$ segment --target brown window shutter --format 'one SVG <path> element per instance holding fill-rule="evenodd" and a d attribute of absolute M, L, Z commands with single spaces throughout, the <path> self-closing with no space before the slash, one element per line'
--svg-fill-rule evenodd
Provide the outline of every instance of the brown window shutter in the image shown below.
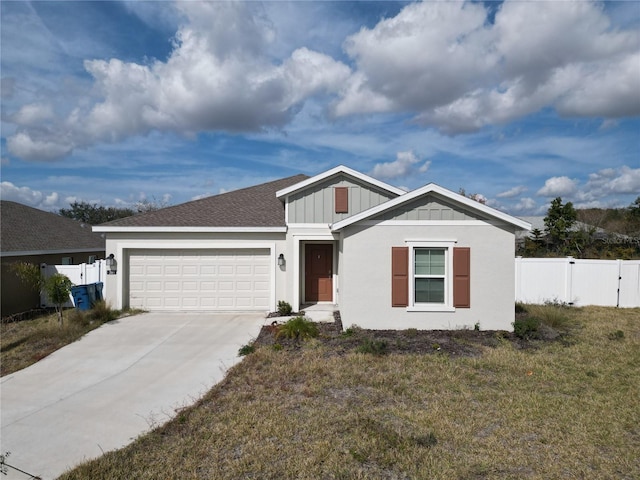
<path fill-rule="evenodd" d="M 408 276 L 409 270 L 409 247 L 392 247 L 392 307 L 404 307 L 408 306 L 408 296 L 409 280 Z"/>
<path fill-rule="evenodd" d="M 348 213 L 348 187 L 335 187 L 335 213 Z"/>
<path fill-rule="evenodd" d="M 453 295 L 454 307 L 461 308 L 470 308 L 470 248 L 466 247 L 457 247 L 453 249 L 453 268 L 454 272 L 453 287 Z"/>

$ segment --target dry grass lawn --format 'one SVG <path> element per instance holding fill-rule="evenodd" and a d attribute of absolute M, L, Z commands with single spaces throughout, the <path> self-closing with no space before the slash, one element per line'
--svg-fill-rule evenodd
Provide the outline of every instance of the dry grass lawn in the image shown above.
<path fill-rule="evenodd" d="M 61 477 L 72 479 L 448 479 L 640 479 L 640 309 L 589 308 L 566 310 L 581 325 L 567 341 L 546 343 L 524 350 L 503 339 L 494 347 L 482 347 L 484 353 L 475 357 L 454 357 L 440 353 L 375 355 L 351 352 L 338 355 L 319 341 L 311 341 L 299 350 L 260 348 L 231 370 L 226 379 L 194 406 L 179 412 L 173 421 L 139 438 L 131 445 L 84 464 Z"/>
<path fill-rule="evenodd" d="M 74 309 L 64 311 L 64 321 L 62 326 L 59 325 L 56 313 L 45 315 L 28 320 L 0 323 L 0 376 L 4 376 L 32 365 L 62 347 L 77 340 L 103 323 L 117 318 L 122 312 L 112 310 L 103 302 L 98 302 L 91 311 L 82 312 Z"/>

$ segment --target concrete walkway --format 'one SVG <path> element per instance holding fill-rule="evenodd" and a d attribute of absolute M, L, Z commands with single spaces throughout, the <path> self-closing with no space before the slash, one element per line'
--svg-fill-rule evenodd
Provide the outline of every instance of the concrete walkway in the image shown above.
<path fill-rule="evenodd" d="M 262 314 L 147 313 L 114 321 L 91 332 L 79 341 L 59 350 L 36 364 L 0 379 L 1 420 L 0 452 L 10 452 L 7 463 L 46 480 L 54 478 L 81 462 L 126 445 L 142 433 L 172 418 L 178 409 L 191 404 L 223 378 L 227 370 L 241 359 L 237 356 L 238 348 L 257 336 L 265 320 Z M 7 479 L 31 478 L 9 468 Z"/>

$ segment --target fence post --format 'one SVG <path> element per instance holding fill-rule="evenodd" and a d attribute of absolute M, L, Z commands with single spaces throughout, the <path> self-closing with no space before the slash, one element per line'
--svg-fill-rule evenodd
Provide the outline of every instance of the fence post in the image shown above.
<path fill-rule="evenodd" d="M 522 288 L 521 281 L 521 270 L 522 256 L 517 256 L 515 260 L 515 301 L 518 302 L 521 297 L 521 292 Z"/>
<path fill-rule="evenodd" d="M 573 272 L 574 270 L 572 266 L 575 264 L 575 260 L 572 256 L 568 256 L 566 260 L 567 260 L 566 269 L 566 285 L 565 294 L 566 298 L 565 298 L 564 302 L 570 305 L 573 305 L 573 294 L 572 290 L 573 284 Z"/>

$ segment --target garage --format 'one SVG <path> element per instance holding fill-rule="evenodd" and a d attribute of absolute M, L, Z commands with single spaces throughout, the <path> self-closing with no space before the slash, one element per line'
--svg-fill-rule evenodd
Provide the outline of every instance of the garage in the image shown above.
<path fill-rule="evenodd" d="M 248 311 L 253 310 L 268 311 L 271 292 L 271 258 L 269 249 L 178 249 L 156 250 L 129 250 L 129 307 L 153 311 Z"/>

